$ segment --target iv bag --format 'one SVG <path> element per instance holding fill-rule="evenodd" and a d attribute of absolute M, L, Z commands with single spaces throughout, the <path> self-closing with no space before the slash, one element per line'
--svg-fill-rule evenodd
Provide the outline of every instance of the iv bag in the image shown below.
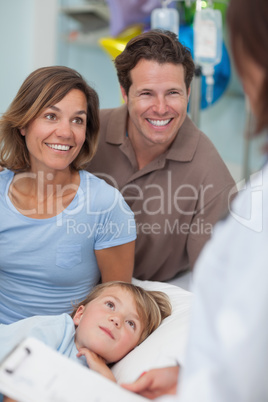
<path fill-rule="evenodd" d="M 202 67 L 202 73 L 206 78 L 207 89 L 206 92 L 206 99 L 208 104 L 212 103 L 213 95 L 214 77 L 213 79 L 214 71 L 214 66 L 220 62 L 222 58 L 222 16 L 220 11 L 209 8 L 197 10 L 195 15 L 194 24 L 194 59 L 196 64 Z"/>
<path fill-rule="evenodd" d="M 196 11 L 194 22 L 194 57 L 197 64 L 202 66 L 207 64 L 214 65 L 218 64 L 221 60 L 222 56 L 222 16 L 220 11 L 209 8 L 204 9 Z"/>
<path fill-rule="evenodd" d="M 177 35 L 179 35 L 179 14 L 177 10 L 172 8 L 162 7 L 164 8 L 158 8 L 153 10 L 151 16 L 151 29 L 159 29 L 168 30 L 175 33 Z"/>

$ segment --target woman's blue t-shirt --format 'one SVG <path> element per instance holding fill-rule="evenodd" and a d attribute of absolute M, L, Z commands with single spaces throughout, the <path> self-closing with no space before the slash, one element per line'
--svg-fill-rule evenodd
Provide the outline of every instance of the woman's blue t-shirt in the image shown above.
<path fill-rule="evenodd" d="M 55 315 L 71 311 L 72 304 L 85 298 L 94 285 L 101 279 L 94 251 L 119 245 L 133 241 L 136 237 L 135 217 L 119 192 L 104 181 L 85 171 L 80 171 L 80 185 L 76 195 L 68 207 L 61 213 L 51 218 L 45 219 L 35 219 L 20 213 L 13 205 L 8 196 L 8 189 L 15 173 L 5 170 L 0 173 L 0 323 L 8 324 L 33 315 Z"/>

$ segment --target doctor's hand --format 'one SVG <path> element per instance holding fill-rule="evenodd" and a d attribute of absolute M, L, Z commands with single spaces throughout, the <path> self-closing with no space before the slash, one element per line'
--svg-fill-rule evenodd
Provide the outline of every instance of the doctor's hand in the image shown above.
<path fill-rule="evenodd" d="M 3 402 L 15 402 L 17 401 L 6 396 L 3 397 Z"/>
<path fill-rule="evenodd" d="M 149 370 L 149 371 L 142 374 L 134 383 L 128 384 L 119 384 L 124 388 L 128 390 L 141 395 L 149 399 L 154 399 L 163 395 L 169 394 L 170 395 L 175 395 L 177 391 L 177 387 L 179 370 L 179 366 L 174 366 L 172 367 L 168 367 Z"/>

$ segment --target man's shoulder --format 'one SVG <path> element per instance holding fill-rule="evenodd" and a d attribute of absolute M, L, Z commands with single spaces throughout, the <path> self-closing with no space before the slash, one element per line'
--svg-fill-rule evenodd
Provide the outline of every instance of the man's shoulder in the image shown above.
<path fill-rule="evenodd" d="M 127 107 L 125 104 L 114 108 L 108 108 L 100 109 L 100 118 L 102 124 L 103 119 L 115 118 L 115 119 L 122 115 L 125 116 L 127 115 Z"/>
<path fill-rule="evenodd" d="M 214 158 L 219 161 L 223 162 L 224 163 L 216 147 L 210 138 L 194 124 L 188 116 L 185 120 L 186 129 L 187 133 L 188 136 L 195 137 L 195 141 L 196 147 L 195 157 L 200 157 L 203 161 L 205 157 L 206 158 L 210 159 L 212 163 Z M 207 160 L 207 163 L 209 163 L 209 160 Z"/>
<path fill-rule="evenodd" d="M 168 158 L 180 162 L 189 162 L 196 163 L 200 158 L 203 159 L 204 153 L 207 153 L 207 158 L 210 153 L 220 159 L 221 159 L 219 154 L 212 142 L 192 121 L 188 115 L 187 115 L 168 153 Z"/>
<path fill-rule="evenodd" d="M 185 131 L 187 136 L 194 137 L 195 137 L 196 141 L 196 145 L 200 147 L 201 145 L 206 147 L 210 147 L 216 151 L 216 148 L 213 143 L 210 139 L 201 129 L 196 126 L 188 115 L 187 115 L 184 122 L 183 127 L 184 131 Z"/>
<path fill-rule="evenodd" d="M 104 141 L 113 144 L 121 144 L 126 132 L 128 111 L 126 105 L 123 105 L 117 108 L 103 109 L 100 110 L 100 139 L 102 143 Z"/>
<path fill-rule="evenodd" d="M 100 113 L 99 111 L 100 117 L 101 119 L 106 117 L 112 114 L 113 114 L 113 112 L 118 108 L 106 108 L 104 109 L 100 109 Z"/>
<path fill-rule="evenodd" d="M 183 125 L 181 133 L 182 135 L 181 139 L 178 138 L 176 159 L 179 161 L 188 163 L 185 166 L 189 172 L 193 172 L 193 176 L 198 182 L 209 181 L 212 183 L 218 182 L 219 187 L 234 185 L 234 181 L 226 165 L 214 144 L 207 135 L 198 128 L 191 120 L 188 116 L 187 116 Z M 180 131 L 178 135 L 180 137 Z"/>

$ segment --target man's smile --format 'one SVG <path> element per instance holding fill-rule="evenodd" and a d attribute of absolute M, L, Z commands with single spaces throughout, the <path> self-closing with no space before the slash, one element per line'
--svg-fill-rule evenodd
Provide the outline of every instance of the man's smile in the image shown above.
<path fill-rule="evenodd" d="M 155 126 L 160 127 L 165 126 L 170 123 L 170 121 L 173 119 L 169 118 L 171 119 L 159 120 L 154 120 L 147 118 L 149 119 L 146 119 L 149 123 Z"/>

